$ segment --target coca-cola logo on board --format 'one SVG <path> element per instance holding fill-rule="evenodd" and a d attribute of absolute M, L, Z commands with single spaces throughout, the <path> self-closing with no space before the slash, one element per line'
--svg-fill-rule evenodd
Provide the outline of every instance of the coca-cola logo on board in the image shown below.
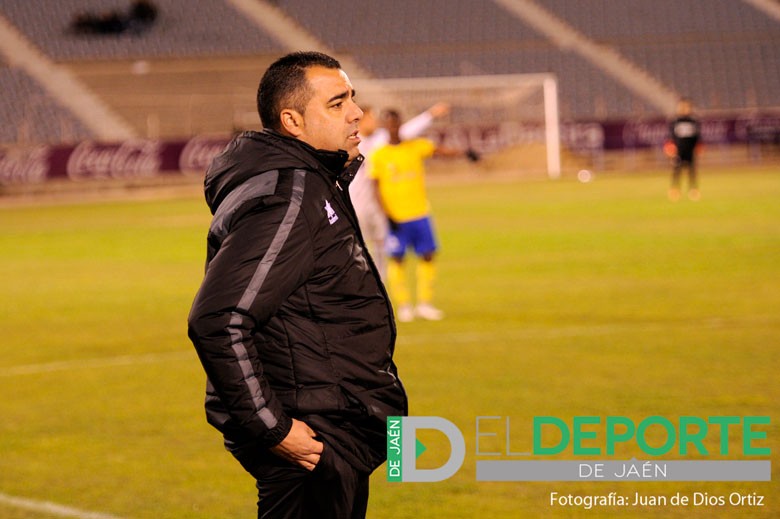
<path fill-rule="evenodd" d="M 179 168 L 183 173 L 192 172 L 203 173 L 209 166 L 214 157 L 221 153 L 229 142 L 229 140 L 224 138 L 208 137 L 195 137 L 186 142 L 179 158 Z"/>
<path fill-rule="evenodd" d="M 623 128 L 623 141 L 626 146 L 631 147 L 638 146 L 642 147 L 647 146 L 654 146 L 662 144 L 668 136 L 669 132 L 668 122 L 664 121 L 638 121 L 636 122 L 627 122 Z"/>
<path fill-rule="evenodd" d="M 21 151 L 17 151 L 11 150 L 7 152 L 0 151 L 0 185 L 21 184 L 29 184 L 42 182 L 46 180 L 47 173 L 49 169 L 49 158 L 50 148 L 46 146 L 41 146 L 29 150 Z"/>
<path fill-rule="evenodd" d="M 155 176 L 160 170 L 161 160 L 161 145 L 158 141 L 148 140 L 137 140 L 135 141 L 126 141 L 120 144 L 100 144 L 89 141 L 81 143 L 74 149 L 67 162 L 67 176 L 73 180 L 81 180 L 97 178 L 129 178 Z"/>

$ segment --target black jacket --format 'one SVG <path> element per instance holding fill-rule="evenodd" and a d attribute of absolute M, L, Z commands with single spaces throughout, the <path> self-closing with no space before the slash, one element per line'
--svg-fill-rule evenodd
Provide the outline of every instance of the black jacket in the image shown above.
<path fill-rule="evenodd" d="M 677 155 L 681 160 L 688 161 L 693 161 L 695 149 L 700 137 L 700 122 L 690 116 L 680 116 L 670 123 L 670 131 L 671 137 L 676 147 Z"/>
<path fill-rule="evenodd" d="M 407 401 L 392 359 L 396 333 L 390 301 L 362 239 L 347 188 L 363 157 L 344 169 L 347 153 L 318 151 L 303 142 L 267 131 L 241 133 L 212 163 L 205 180 L 206 200 L 214 216 L 209 232 L 206 273 L 189 315 L 189 334 L 208 377 L 206 404 L 208 421 L 223 433 L 227 447 L 235 452 L 251 443 L 266 448 L 281 442 L 291 428 L 291 417 L 303 420 L 357 469 L 371 471 L 384 461 L 386 455 L 385 422 L 387 415 L 406 415 Z"/>

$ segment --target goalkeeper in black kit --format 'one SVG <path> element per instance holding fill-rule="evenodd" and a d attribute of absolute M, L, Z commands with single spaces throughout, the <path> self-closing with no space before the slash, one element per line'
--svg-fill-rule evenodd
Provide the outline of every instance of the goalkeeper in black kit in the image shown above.
<path fill-rule="evenodd" d="M 700 138 L 700 123 L 692 115 L 692 105 L 689 99 L 682 99 L 678 102 L 677 117 L 670 123 L 670 137 L 674 148 L 672 177 L 668 195 L 670 200 L 675 201 L 679 200 L 680 194 L 680 179 L 683 167 L 687 168 L 688 176 L 688 196 L 690 200 L 696 201 L 700 199 L 695 159 L 695 151 Z"/>

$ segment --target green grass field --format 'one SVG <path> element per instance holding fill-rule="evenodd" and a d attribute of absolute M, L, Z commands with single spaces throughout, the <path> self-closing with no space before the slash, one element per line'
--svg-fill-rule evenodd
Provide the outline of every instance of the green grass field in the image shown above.
<path fill-rule="evenodd" d="M 430 190 L 442 246 L 437 297 L 448 318 L 440 322 L 415 322 L 400 326 L 396 360 L 410 396 L 411 414 L 443 416 L 458 425 L 466 437 L 467 459 L 457 475 L 438 483 L 387 483 L 383 468 L 374 475 L 369 516 L 375 519 L 570 516 L 604 517 L 779 516 L 780 386 L 777 381 L 780 349 L 780 173 L 775 170 L 704 172 L 702 201 L 670 203 L 665 196 L 666 172 L 604 175 L 585 185 L 574 180 L 435 183 Z M 186 335 L 186 315 L 202 274 L 208 213 L 200 197 L 157 200 L 0 207 L 0 328 L 2 332 L 0 375 L 0 517 L 12 519 L 62 517 L 55 504 L 108 517 L 161 519 L 255 517 L 254 482 L 222 448 L 219 434 L 206 424 L 202 408 L 204 376 Z M 530 450 L 532 417 L 542 415 L 562 417 L 623 415 L 638 421 L 649 416 L 772 416 L 759 445 L 772 448 L 773 482 L 570 482 L 496 483 L 475 481 L 477 416 L 511 417 L 511 451 Z M 611 492 L 661 495 L 755 493 L 765 496 L 763 507 L 582 508 L 550 506 L 550 493 L 605 494 Z M 431 431 L 419 466 L 434 467 L 447 452 L 446 442 Z M 708 459 L 743 459 L 740 429 L 730 429 L 729 454 Z M 506 448 L 502 433 L 481 443 L 482 452 Z M 713 426 L 704 443 L 712 452 L 719 451 L 719 430 Z M 616 459 L 642 458 L 635 444 L 620 450 Z M 703 459 L 671 453 L 664 459 Z M 573 459 L 570 448 L 555 459 Z"/>

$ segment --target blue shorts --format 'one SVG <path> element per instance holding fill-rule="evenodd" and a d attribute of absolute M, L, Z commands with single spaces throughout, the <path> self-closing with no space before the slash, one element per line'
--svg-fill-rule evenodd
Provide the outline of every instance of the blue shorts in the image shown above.
<path fill-rule="evenodd" d="M 434 253 L 438 248 L 434 235 L 431 217 L 424 217 L 420 219 L 397 224 L 394 229 L 391 228 L 388 234 L 386 245 L 388 255 L 395 258 L 403 258 L 408 247 L 413 247 L 415 252 L 419 256 L 423 256 Z"/>

